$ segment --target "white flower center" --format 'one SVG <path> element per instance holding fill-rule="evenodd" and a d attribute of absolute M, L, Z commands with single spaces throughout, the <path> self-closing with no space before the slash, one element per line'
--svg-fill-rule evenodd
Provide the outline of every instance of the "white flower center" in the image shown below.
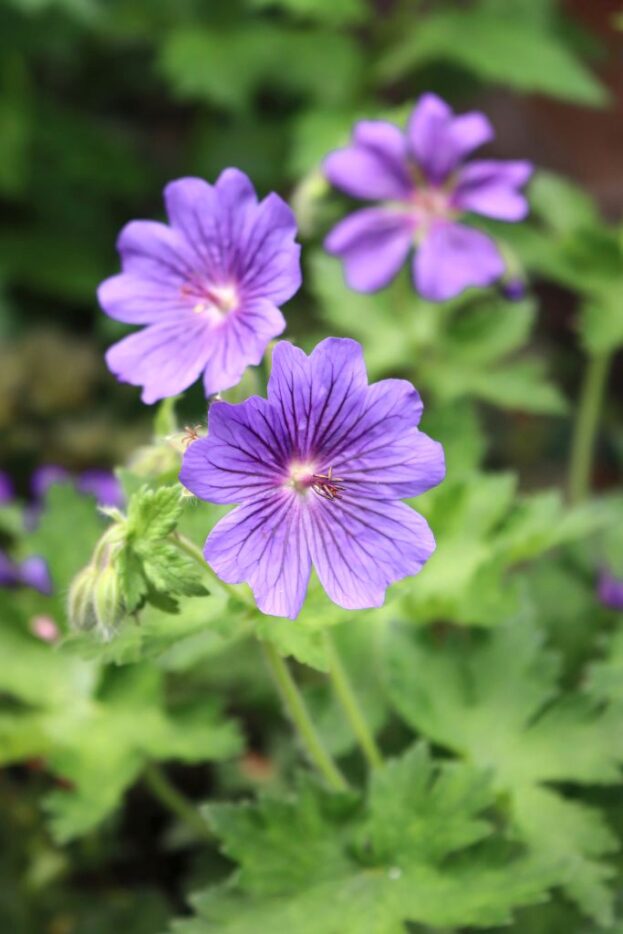
<path fill-rule="evenodd" d="M 236 288 L 233 284 L 213 285 L 197 282 L 189 282 L 182 287 L 181 292 L 184 299 L 192 303 L 192 310 L 194 314 L 201 315 L 212 318 L 215 322 L 223 320 L 229 313 L 238 307 L 239 301 L 239 296 Z"/>

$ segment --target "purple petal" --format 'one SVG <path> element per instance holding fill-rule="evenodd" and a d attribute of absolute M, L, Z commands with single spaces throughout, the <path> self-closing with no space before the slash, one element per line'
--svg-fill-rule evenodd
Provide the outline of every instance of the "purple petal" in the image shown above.
<path fill-rule="evenodd" d="M 122 273 L 104 280 L 98 288 L 97 295 L 100 306 L 111 318 L 129 324 L 151 324 L 173 317 L 178 318 L 188 313 L 188 300 L 185 300 L 181 291 L 184 282 L 178 277 L 174 276 L 172 280 L 162 281 L 130 273 Z"/>
<path fill-rule="evenodd" d="M 260 611 L 272 615 L 296 618 L 302 606 L 310 575 L 311 561 L 301 518 L 301 502 L 293 492 L 280 490 L 235 509 L 219 522 L 209 535 L 204 550 L 206 561 L 219 576 L 228 583 L 247 582 L 253 591 Z"/>
<path fill-rule="evenodd" d="M 33 473 L 31 480 L 31 489 L 35 499 L 42 500 L 50 487 L 57 484 L 70 482 L 71 478 L 70 474 L 65 468 L 58 465 L 50 464 L 46 464 L 37 468 Z"/>
<path fill-rule="evenodd" d="M 239 382 L 246 367 L 260 363 L 269 342 L 284 331 L 286 324 L 284 317 L 277 307 L 271 301 L 260 299 L 246 301 L 237 309 L 229 314 L 224 321 L 210 332 L 210 343 L 206 355 L 204 378 L 204 386 L 206 397 L 230 388 Z"/>
<path fill-rule="evenodd" d="M 2 551 L 0 551 L 0 587 L 4 588 L 15 587 L 20 583 L 20 576 L 18 566 Z"/>
<path fill-rule="evenodd" d="M 623 610 L 623 579 L 617 578 L 608 571 L 604 570 L 600 573 L 598 587 L 598 594 L 600 602 L 607 607 L 617 610 Z"/>
<path fill-rule="evenodd" d="M 94 495 L 99 505 L 121 507 L 124 503 L 123 493 L 119 482 L 112 471 L 94 468 L 82 472 L 77 481 L 77 487 L 80 491 Z"/>
<path fill-rule="evenodd" d="M 280 305 L 291 298 L 301 285 L 300 247 L 295 241 L 297 230 L 296 219 L 291 209 L 282 198 L 272 192 L 254 210 L 248 231 L 240 238 L 234 262 L 238 280 L 244 294 L 251 297 L 260 296 Z"/>
<path fill-rule="evenodd" d="M 22 584 L 38 591 L 43 594 L 48 595 L 53 592 L 53 587 L 46 561 L 42 557 L 34 555 L 27 558 L 19 565 L 19 579 Z"/>
<path fill-rule="evenodd" d="M 319 343 L 309 357 L 287 342 L 280 342 L 274 350 L 272 370 L 268 386 L 268 400 L 277 413 L 287 434 L 292 460 L 305 460 L 319 456 L 358 418 L 364 403 L 363 391 L 367 385 L 367 376 L 361 346 L 355 341 L 343 338 L 327 338 Z"/>
<path fill-rule="evenodd" d="M 504 263 L 495 243 L 487 236 L 479 231 L 456 224 L 447 223 L 434 226 L 416 252 L 413 271 L 416 288 L 429 301 L 444 301 L 456 296 L 469 287 L 484 287 L 489 285 L 503 274 Z"/>
<path fill-rule="evenodd" d="M 503 162 L 492 160 L 474 161 L 462 168 L 459 174 L 458 184 L 453 196 L 453 202 L 460 210 L 471 211 L 492 218 L 509 221 L 520 221 L 529 213 L 529 206 L 525 196 L 515 190 L 525 184 L 532 174 L 533 166 L 527 161 L 515 161 Z"/>
<path fill-rule="evenodd" d="M 349 215 L 331 231 L 325 241 L 325 248 L 329 253 L 340 256 L 344 260 L 346 281 L 351 288 L 363 292 L 373 292 L 385 286 L 391 281 L 405 261 L 412 246 L 415 223 L 412 217 L 405 213 L 382 208 L 367 208 Z"/>
<path fill-rule="evenodd" d="M 272 409 L 264 398 L 253 397 L 237 405 L 217 401 L 210 406 L 208 418 L 208 436 L 192 443 L 185 452 L 179 480 L 199 498 L 212 502 L 223 504 L 244 502 L 265 493 L 280 482 L 285 454 L 283 430 L 274 418 Z"/>
<path fill-rule="evenodd" d="M 141 220 L 128 222 L 122 230 L 117 241 L 117 248 L 121 256 L 123 271 L 147 278 L 155 282 L 169 285 L 172 278 L 181 285 L 192 274 L 194 266 L 194 258 L 183 236 L 177 230 L 158 222 Z"/>
<path fill-rule="evenodd" d="M 209 328 L 201 317 L 189 315 L 183 328 L 178 321 L 150 326 L 125 338 L 110 348 L 106 354 L 107 365 L 120 381 L 143 387 L 142 400 L 149 404 L 166 397 L 178 394 L 192 384 L 199 376 L 204 368 L 210 349 L 211 336 Z"/>
<path fill-rule="evenodd" d="M 405 199 L 413 191 L 414 185 L 407 168 L 405 139 L 400 130 L 392 124 L 382 121 L 362 121 L 355 126 L 352 145 L 331 153 L 325 158 L 323 166 L 326 177 L 333 186 L 354 197 L 373 200 L 380 199 Z"/>
<path fill-rule="evenodd" d="M 12 481 L 9 475 L 4 471 L 0 471 L 0 504 L 10 503 L 14 497 L 14 489 Z"/>
<path fill-rule="evenodd" d="M 384 380 L 369 387 L 367 391 L 365 408 L 350 432 L 345 435 L 333 451 L 327 451 L 327 457 L 334 475 L 341 478 L 353 496 L 396 499 L 417 496 L 440 483 L 445 474 L 444 454 L 442 446 L 417 429 L 422 411 L 420 396 L 409 382 L 402 380 Z"/>
<path fill-rule="evenodd" d="M 482 113 L 472 112 L 456 117 L 448 105 L 440 98 L 433 94 L 425 94 L 420 98 L 413 111 L 408 123 L 407 134 L 411 153 L 430 181 L 443 182 L 469 152 L 492 139 L 494 135 L 493 129 L 488 119 Z"/>
<path fill-rule="evenodd" d="M 356 500 L 349 497 L 332 501 L 317 499 L 308 513 L 309 542 L 312 559 L 319 578 L 329 597 L 336 603 L 346 609 L 360 609 L 382 606 L 386 589 L 393 582 L 418 573 L 435 549 L 435 541 L 426 521 L 416 512 L 401 502 L 380 502 L 364 499 Z"/>

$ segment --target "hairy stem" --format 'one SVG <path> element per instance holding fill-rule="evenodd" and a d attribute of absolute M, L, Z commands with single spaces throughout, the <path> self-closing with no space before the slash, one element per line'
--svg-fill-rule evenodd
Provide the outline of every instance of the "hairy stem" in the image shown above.
<path fill-rule="evenodd" d="M 261 642 L 265 658 L 287 712 L 297 731 L 309 759 L 325 778 L 330 787 L 337 791 L 346 790 L 348 786 L 346 780 L 325 748 L 315 728 L 304 700 L 293 678 L 285 661 L 279 654 L 273 644 L 268 642 Z"/>
<path fill-rule="evenodd" d="M 589 492 L 593 463 L 595 443 L 605 387 L 611 359 L 610 354 L 594 354 L 589 357 L 584 377 L 572 445 L 569 475 L 569 498 L 572 503 L 577 503 L 585 499 Z"/>
<path fill-rule="evenodd" d="M 325 645 L 329 659 L 330 671 L 329 676 L 331 680 L 334 692 L 343 710 L 364 755 L 371 768 L 377 768 L 383 765 L 383 757 L 362 711 L 348 674 L 342 662 L 340 655 L 333 639 L 329 632 L 325 632 Z"/>
<path fill-rule="evenodd" d="M 287 713 L 296 729 L 310 760 L 334 790 L 344 790 L 349 786 L 331 757 L 324 747 L 318 735 L 304 700 L 284 660 L 271 643 L 260 641 L 265 658 Z M 200 549 L 190 540 L 176 532 L 171 538 L 178 547 L 202 566 L 220 590 L 244 602 L 255 614 L 259 613 L 252 597 L 244 591 L 235 589 L 219 579 L 206 562 Z"/>
<path fill-rule="evenodd" d="M 188 799 L 171 783 L 163 769 L 155 763 L 149 763 L 143 773 L 143 780 L 153 795 L 164 807 L 192 829 L 195 833 L 208 838 L 211 834 L 208 826 L 193 803 Z"/>

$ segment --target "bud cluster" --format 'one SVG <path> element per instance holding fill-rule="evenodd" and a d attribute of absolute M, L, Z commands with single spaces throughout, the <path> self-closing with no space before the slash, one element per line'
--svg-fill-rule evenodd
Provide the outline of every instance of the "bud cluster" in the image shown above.
<path fill-rule="evenodd" d="M 94 630 L 106 641 L 113 636 L 125 612 L 118 570 L 115 560 L 125 539 L 124 518 L 114 510 L 117 520 L 104 534 L 96 546 L 90 563 L 77 574 L 70 587 L 68 603 L 68 610 L 70 625 L 79 631 Z"/>

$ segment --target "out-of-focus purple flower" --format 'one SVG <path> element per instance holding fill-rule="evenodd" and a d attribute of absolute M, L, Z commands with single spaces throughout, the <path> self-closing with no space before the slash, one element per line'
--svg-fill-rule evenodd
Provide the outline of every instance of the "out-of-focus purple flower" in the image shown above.
<path fill-rule="evenodd" d="M 598 588 L 598 592 L 599 600 L 606 606 L 610 608 L 623 611 L 623 578 L 617 578 L 608 569 L 603 569 L 599 575 Z"/>
<path fill-rule="evenodd" d="M 98 468 L 88 469 L 76 475 L 72 474 L 66 469 L 57 465 L 43 465 L 34 471 L 31 481 L 31 487 L 33 495 L 38 502 L 30 507 L 29 518 L 29 526 L 34 527 L 41 511 L 41 502 L 52 485 L 63 483 L 72 483 L 79 491 L 93 495 L 100 506 L 122 506 L 124 501 L 120 484 L 112 471 Z"/>
<path fill-rule="evenodd" d="M 69 482 L 71 478 L 69 471 L 59 465 L 49 464 L 45 464 L 34 470 L 31 480 L 31 487 L 32 493 L 36 500 L 42 500 L 51 486 L 61 483 Z"/>
<path fill-rule="evenodd" d="M 100 506 L 122 507 L 124 499 L 120 484 L 113 472 L 101 469 L 90 469 L 82 472 L 77 478 L 76 486 L 80 491 L 94 495 Z"/>
<path fill-rule="evenodd" d="M 524 282 L 519 279 L 512 279 L 502 285 L 502 289 L 501 290 L 504 297 L 510 301 L 520 301 L 526 296 L 526 287 Z"/>
<path fill-rule="evenodd" d="M 222 579 L 230 583 L 248 582 L 263 613 L 295 618 L 302 606 L 313 562 L 324 589 L 335 604 L 352 609 L 380 606 L 390 583 L 419 572 L 436 547 L 433 536 L 424 518 L 399 500 L 420 494 L 439 483 L 444 475 L 443 448 L 418 430 L 422 409 L 421 399 L 409 381 L 388 379 L 369 386 L 360 344 L 348 339 L 327 338 L 308 356 L 285 341 L 275 347 L 267 400 L 255 396 L 236 406 L 216 401 L 209 410 L 208 436 L 193 442 L 185 453 L 180 479 L 196 496 L 212 502 L 241 504 L 218 523 L 205 541 L 205 560 Z"/>
<path fill-rule="evenodd" d="M 20 583 L 18 567 L 4 552 L 0 551 L 0 587 L 5 588 L 17 586 Z"/>
<path fill-rule="evenodd" d="M 124 227 L 117 241 L 123 272 L 104 281 L 97 292 L 102 309 L 111 317 L 122 322 L 148 326 L 114 345 L 105 356 L 109 367 L 119 380 L 143 387 L 142 398 L 147 404 L 177 394 L 203 376 L 206 396 L 236 385 L 248 365 L 259 364 L 269 341 L 284 331 L 285 321 L 279 309 L 300 287 L 300 247 L 295 243 L 296 223 L 290 207 L 274 192 L 259 203 L 253 186 L 245 174 L 231 167 L 222 173 L 214 186 L 198 178 L 183 178 L 166 185 L 164 195 L 169 225 L 150 221 L 132 221 Z"/>
<path fill-rule="evenodd" d="M 14 487 L 10 477 L 5 471 L 0 471 L 0 504 L 5 504 L 11 502 L 14 497 Z"/>
<path fill-rule="evenodd" d="M 529 178 L 533 167 L 526 161 L 479 160 L 464 164 L 465 156 L 494 137 L 493 129 L 485 115 L 474 111 L 456 117 L 447 104 L 433 93 L 422 95 L 412 112 L 405 133 L 387 121 L 362 121 L 355 125 L 350 145 L 327 155 L 324 164 L 325 175 L 333 185 L 354 198 L 381 202 L 377 206 L 364 208 L 345 218 L 331 231 L 325 242 L 327 251 L 343 258 L 347 285 L 360 292 L 373 292 L 389 284 L 415 246 L 412 273 L 416 289 L 431 302 L 451 299 L 469 286 L 485 287 L 504 274 L 504 261 L 494 241 L 484 233 L 458 222 L 466 212 L 506 221 L 519 221 L 527 215 L 528 203 L 519 190 Z"/>
<path fill-rule="evenodd" d="M 43 594 L 48 595 L 52 593 L 53 589 L 51 580 L 47 564 L 44 558 L 40 556 L 34 555 L 23 560 L 19 567 L 19 571 L 20 583 L 26 586 L 36 590 Z"/>
<path fill-rule="evenodd" d="M 5 552 L 0 552 L 0 588 L 12 588 L 22 586 L 37 590 L 41 593 L 47 595 L 51 594 L 53 590 L 52 584 L 47 565 L 44 559 L 39 556 L 31 556 L 25 559 L 20 563 L 13 561 Z"/>

